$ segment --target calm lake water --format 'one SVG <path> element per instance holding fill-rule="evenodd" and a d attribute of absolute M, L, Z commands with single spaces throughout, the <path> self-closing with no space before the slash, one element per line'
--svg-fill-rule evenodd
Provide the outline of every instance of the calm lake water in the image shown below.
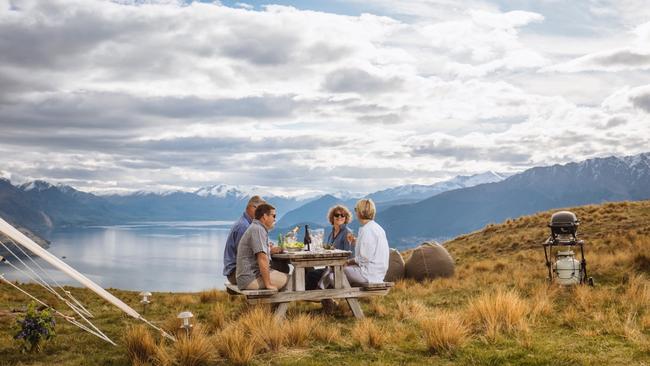
<path fill-rule="evenodd" d="M 201 221 L 199 222 L 162 222 L 68 230 L 55 232 L 50 237 L 52 243 L 48 250 L 81 273 L 105 288 L 116 288 L 128 290 L 166 291 L 181 292 L 197 291 L 214 288 L 223 288 L 225 279 L 221 274 L 223 267 L 223 250 L 230 227 L 232 223 L 223 221 Z M 50 270 L 52 266 L 39 259 L 35 259 L 59 284 L 82 286 L 59 270 Z M 28 282 L 28 278 L 5 265 L 0 265 L 0 273 L 4 273 L 7 279 Z M 20 265 L 16 258 L 10 258 L 12 263 Z M 31 264 L 28 260 L 23 259 L 26 263 Z"/>

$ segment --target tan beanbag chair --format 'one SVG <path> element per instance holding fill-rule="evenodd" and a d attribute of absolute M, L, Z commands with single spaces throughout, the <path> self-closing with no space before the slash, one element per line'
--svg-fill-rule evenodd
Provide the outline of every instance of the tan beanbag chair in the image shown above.
<path fill-rule="evenodd" d="M 405 263 L 400 253 L 395 249 L 390 249 L 389 266 L 384 279 L 385 282 L 394 282 L 403 278 L 405 269 Z"/>
<path fill-rule="evenodd" d="M 454 261 L 445 248 L 441 245 L 429 243 L 424 243 L 415 249 L 405 265 L 405 276 L 420 281 L 427 279 L 432 279 L 440 277 L 453 277 L 455 266 Z"/>

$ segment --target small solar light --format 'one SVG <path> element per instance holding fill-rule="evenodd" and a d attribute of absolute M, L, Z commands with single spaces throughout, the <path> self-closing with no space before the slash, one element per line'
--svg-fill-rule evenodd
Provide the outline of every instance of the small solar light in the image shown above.
<path fill-rule="evenodd" d="M 189 311 L 184 311 L 180 313 L 179 313 L 177 317 L 177 318 L 182 319 L 183 323 L 180 328 L 181 328 L 185 329 L 187 334 L 189 335 L 189 332 L 192 327 L 191 323 L 190 325 L 190 320 L 193 316 L 193 314 Z"/>
<path fill-rule="evenodd" d="M 142 298 L 143 299 L 139 302 L 142 304 L 143 304 L 143 313 L 146 313 L 146 306 L 152 302 L 148 298 L 152 296 L 151 292 L 144 291 L 139 294 Z"/>

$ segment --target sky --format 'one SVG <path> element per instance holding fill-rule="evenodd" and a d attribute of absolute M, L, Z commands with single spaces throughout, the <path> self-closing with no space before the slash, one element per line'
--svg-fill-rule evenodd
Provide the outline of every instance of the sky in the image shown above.
<path fill-rule="evenodd" d="M 533 167 L 614 155 L 631 155 L 650 151 L 650 9 L 645 0 L 526 1 L 440 0 L 219 1 L 133 0 L 0 0 L 0 175 L 16 183 L 41 179 L 95 192 L 190 190 L 215 184 L 254 185 L 285 193 L 348 191 L 365 193 L 404 184 L 430 184 L 456 176 L 492 171 L 514 173 Z"/>

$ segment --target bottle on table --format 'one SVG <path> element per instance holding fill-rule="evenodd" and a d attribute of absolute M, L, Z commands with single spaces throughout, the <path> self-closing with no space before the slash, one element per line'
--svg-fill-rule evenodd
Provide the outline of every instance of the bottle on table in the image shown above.
<path fill-rule="evenodd" d="M 311 243 L 311 237 L 309 231 L 309 226 L 307 225 L 305 225 L 305 234 L 303 242 L 307 247 L 307 251 L 310 251 L 311 249 L 310 245 Z"/>

